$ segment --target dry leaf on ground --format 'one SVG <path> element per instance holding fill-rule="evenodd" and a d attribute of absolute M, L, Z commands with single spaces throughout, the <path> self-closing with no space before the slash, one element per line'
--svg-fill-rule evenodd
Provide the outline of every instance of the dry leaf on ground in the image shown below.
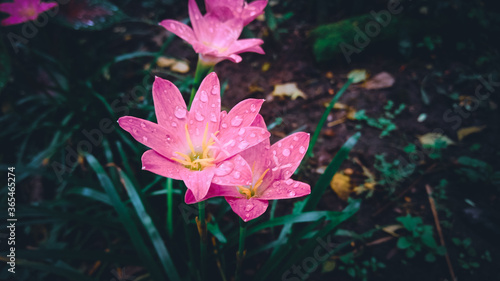
<path fill-rule="evenodd" d="M 304 92 L 303 92 L 297 87 L 297 83 L 293 82 L 289 83 L 274 85 L 274 91 L 270 94 L 273 96 L 282 98 L 289 97 L 293 100 L 297 99 L 298 97 L 302 97 L 303 99 L 307 99 L 307 97 Z"/>
<path fill-rule="evenodd" d="M 455 142 L 451 140 L 451 139 L 444 135 L 439 133 L 428 133 L 423 135 L 417 136 L 419 140 L 422 145 L 430 146 L 434 146 L 437 141 L 439 140 L 445 142 L 446 142 L 447 145 L 453 145 L 456 143 Z"/>
<path fill-rule="evenodd" d="M 341 173 L 336 173 L 332 179 L 330 185 L 333 191 L 337 194 L 339 198 L 345 201 L 348 199 L 352 191 L 352 185 L 351 187 L 350 177 Z"/>
<path fill-rule="evenodd" d="M 460 141 L 467 136 L 474 133 L 480 132 L 486 128 L 485 124 L 484 126 L 474 126 L 470 127 L 462 128 L 457 131 L 457 136 L 459 141 Z"/>
<path fill-rule="evenodd" d="M 382 89 L 392 87 L 395 82 L 395 78 L 390 74 L 386 72 L 381 72 L 365 82 L 363 85 L 363 87 L 369 90 Z"/>

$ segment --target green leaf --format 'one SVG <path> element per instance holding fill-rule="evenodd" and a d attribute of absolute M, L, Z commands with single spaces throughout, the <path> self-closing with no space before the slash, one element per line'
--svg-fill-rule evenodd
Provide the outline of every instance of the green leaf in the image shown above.
<path fill-rule="evenodd" d="M 108 205 L 112 205 L 111 200 L 110 200 L 108 195 L 104 193 L 88 187 L 76 187 L 67 191 L 66 194 L 74 194 L 88 198 L 94 200 L 99 201 Z"/>
<path fill-rule="evenodd" d="M 425 260 L 428 262 L 435 262 L 436 260 L 436 259 L 435 255 L 429 252 L 429 254 L 428 252 L 425 256 Z"/>
<path fill-rule="evenodd" d="M 135 221 L 130 215 L 129 211 L 120 198 L 119 195 L 112 182 L 102 167 L 94 156 L 88 154 L 86 157 L 88 163 L 96 173 L 99 180 L 102 186 L 108 195 L 111 201 L 113 206 L 117 212 L 120 220 L 121 221 L 130 237 L 131 241 L 135 248 L 138 254 L 138 258 L 142 261 L 143 264 L 148 270 L 154 280 L 164 280 L 164 276 L 159 268 L 155 258 L 151 255 L 145 242 L 139 230 L 138 226 L 134 223 Z"/>
<path fill-rule="evenodd" d="M 403 236 L 401 238 L 400 236 L 397 242 L 397 247 L 400 249 L 405 249 L 409 248 L 412 244 L 410 240 L 407 237 Z"/>
<path fill-rule="evenodd" d="M 105 0 L 84 0 L 80 1 L 71 1 L 65 5 L 64 10 L 59 13 L 55 21 L 64 26 L 77 30 L 84 30 L 89 31 L 102 30 L 107 28 L 126 19 L 127 17 L 117 6 Z"/>
<path fill-rule="evenodd" d="M 160 235 L 149 214 L 148 214 L 144 205 L 144 201 L 141 195 L 137 190 L 131 181 L 121 169 L 117 169 L 122 180 L 123 185 L 126 189 L 133 206 L 144 227 L 146 230 L 160 260 L 164 270 L 170 280 L 181 280 L 179 275 L 168 251 L 163 240 Z"/>

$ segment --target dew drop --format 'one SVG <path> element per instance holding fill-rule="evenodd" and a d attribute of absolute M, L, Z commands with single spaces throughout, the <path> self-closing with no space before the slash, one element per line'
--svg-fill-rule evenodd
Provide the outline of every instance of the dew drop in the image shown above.
<path fill-rule="evenodd" d="M 185 118 L 186 114 L 186 109 L 180 106 L 176 106 L 174 113 L 174 114 L 177 118 L 181 119 Z"/>
<path fill-rule="evenodd" d="M 213 113 L 211 113 L 210 117 L 210 121 L 215 122 L 217 122 L 217 118 L 215 114 Z"/>
<path fill-rule="evenodd" d="M 216 95 L 220 93 L 219 91 L 219 87 L 218 85 L 214 85 L 211 92 L 213 95 Z"/>
<path fill-rule="evenodd" d="M 292 179 L 288 179 L 284 182 L 288 185 L 290 185 L 294 182 L 293 181 Z"/>
<path fill-rule="evenodd" d="M 279 147 L 283 146 L 282 145 L 281 141 L 280 143 L 279 141 L 277 145 L 279 146 L 277 147 Z"/>
<path fill-rule="evenodd" d="M 284 149 L 282 152 L 282 154 L 286 157 L 288 157 L 290 154 L 291 153 L 289 149 Z"/>
<path fill-rule="evenodd" d="M 254 207 L 254 205 L 252 204 L 247 204 L 245 208 L 246 213 L 247 212 L 251 211 Z M 249 214 L 245 214 L 248 216 L 249 216 Z"/>
<path fill-rule="evenodd" d="M 293 187 L 296 188 L 300 185 L 298 184 L 300 183 L 296 182 Z"/>
<path fill-rule="evenodd" d="M 134 120 L 133 119 L 129 119 L 128 121 L 129 123 L 133 123 Z"/>
<path fill-rule="evenodd" d="M 177 123 L 176 122 L 172 122 L 171 125 L 172 127 L 176 128 L 177 127 Z"/>
<path fill-rule="evenodd" d="M 196 112 L 195 115 L 195 119 L 198 121 L 202 121 L 204 120 L 204 116 L 199 112 Z"/>
<path fill-rule="evenodd" d="M 255 138 L 257 136 L 253 133 L 251 133 L 250 137 L 253 138 Z"/>
<path fill-rule="evenodd" d="M 222 125 L 222 128 L 226 129 L 224 128 L 227 128 L 227 124 L 226 123 L 222 123 L 221 127 Z"/>
<path fill-rule="evenodd" d="M 208 96 L 206 91 L 201 91 L 200 98 L 201 101 L 203 102 L 207 102 L 208 100 Z"/>
<path fill-rule="evenodd" d="M 171 141 L 171 136 L 169 135 L 164 136 L 166 137 L 167 142 Z"/>
<path fill-rule="evenodd" d="M 242 124 L 243 118 L 239 116 L 235 116 L 231 121 L 231 125 L 235 127 L 236 127 Z"/>
<path fill-rule="evenodd" d="M 288 194 L 288 196 L 292 197 L 296 195 L 295 191 L 289 191 Z"/>
<path fill-rule="evenodd" d="M 255 112 L 256 110 L 256 108 L 255 104 L 251 104 L 250 108 L 251 112 Z"/>
<path fill-rule="evenodd" d="M 173 31 L 174 30 L 176 29 L 176 25 L 174 23 L 170 23 L 170 27 Z"/>
<path fill-rule="evenodd" d="M 239 179 L 241 177 L 241 173 L 239 171 L 235 171 L 233 174 L 233 176 L 235 179 Z"/>
<path fill-rule="evenodd" d="M 140 125 L 142 128 L 146 128 L 146 126 L 144 122 L 141 122 Z"/>
<path fill-rule="evenodd" d="M 148 140 L 149 139 L 145 136 L 142 137 L 143 142 L 147 142 Z"/>
<path fill-rule="evenodd" d="M 294 141 L 298 141 L 298 137 L 296 136 L 294 136 L 293 139 Z"/>
<path fill-rule="evenodd" d="M 302 154 L 304 154 L 306 150 L 304 146 L 302 146 L 299 148 L 299 152 Z"/>
<path fill-rule="evenodd" d="M 238 148 L 244 150 L 242 149 L 246 149 L 249 145 L 249 143 L 245 141 L 243 141 L 238 144 Z"/>
<path fill-rule="evenodd" d="M 242 136 L 245 132 L 245 129 L 244 128 L 240 128 L 239 133 L 238 131 L 238 135 Z"/>
<path fill-rule="evenodd" d="M 215 175 L 220 177 L 225 176 L 232 172 L 234 168 L 234 164 L 231 162 L 227 161 L 223 163 L 215 170 Z"/>

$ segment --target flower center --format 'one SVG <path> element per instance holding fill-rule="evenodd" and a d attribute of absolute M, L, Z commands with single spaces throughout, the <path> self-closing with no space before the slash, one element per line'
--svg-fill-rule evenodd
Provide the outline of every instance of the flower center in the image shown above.
<path fill-rule="evenodd" d="M 29 18 L 33 17 L 38 14 L 37 13 L 35 7 L 26 7 L 19 12 L 21 16 L 23 16 Z"/>
<path fill-rule="evenodd" d="M 250 198 L 255 196 L 258 189 L 261 185 L 263 183 L 263 179 L 269 170 L 269 168 L 263 172 L 263 173 L 257 180 L 257 181 L 250 186 L 238 186 L 239 192 L 247 197 L 247 199 L 251 199 Z M 254 165 L 252 167 L 252 174 L 253 176 L 255 162 Z"/>
<path fill-rule="evenodd" d="M 201 151 L 195 149 L 191 140 L 188 129 L 188 125 L 186 123 L 185 128 L 186 140 L 189 146 L 190 150 L 190 154 L 186 154 L 179 152 L 174 153 L 178 155 L 183 159 L 175 158 L 171 159 L 181 164 L 186 168 L 195 171 L 201 171 L 206 167 L 215 166 L 214 162 L 215 158 L 212 157 L 210 149 L 215 142 L 212 138 L 219 132 L 217 132 L 210 137 L 210 139 L 207 139 L 208 129 L 208 124 L 207 122 L 203 137 Z"/>

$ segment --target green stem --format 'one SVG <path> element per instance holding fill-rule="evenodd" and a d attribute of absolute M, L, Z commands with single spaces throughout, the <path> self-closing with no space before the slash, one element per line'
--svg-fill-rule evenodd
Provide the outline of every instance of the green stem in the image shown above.
<path fill-rule="evenodd" d="M 170 239 L 172 239 L 173 235 L 173 181 L 171 178 L 167 178 L 166 184 L 167 186 L 167 232 Z"/>
<path fill-rule="evenodd" d="M 209 63 L 204 62 L 199 56 L 199 58 L 197 64 L 193 85 L 189 102 L 188 106 L 188 110 L 189 110 L 193 101 L 197 91 L 202 81 L 209 73 L 213 71 L 214 65 Z"/>
<path fill-rule="evenodd" d="M 246 228 L 246 224 L 241 218 L 240 220 L 240 229 L 239 244 L 239 248 L 237 254 L 237 264 L 235 277 L 235 281 L 239 281 L 241 277 L 242 264 L 246 253 L 245 248 Z"/>
<path fill-rule="evenodd" d="M 207 230 L 205 216 L 205 201 L 202 201 L 198 203 L 199 212 L 198 221 L 197 220 L 200 237 L 200 255 L 201 261 L 200 268 L 201 280 L 207 280 L 206 278 L 206 274 L 207 252 Z"/>
<path fill-rule="evenodd" d="M 338 100 L 346 90 L 351 84 L 353 81 L 352 79 L 348 79 L 346 83 L 344 85 L 337 93 L 333 98 L 329 104 L 327 108 L 323 114 L 319 122 L 311 139 L 307 153 L 306 158 L 306 159 L 302 162 L 305 163 L 309 157 L 313 156 L 313 149 L 316 143 L 320 133 L 327 118 L 333 107 Z"/>
<path fill-rule="evenodd" d="M 275 215 L 276 208 L 277 206 L 278 200 L 273 200 L 271 205 L 270 216 L 270 220 L 273 220 Z M 271 234 L 274 238 L 274 227 L 275 226 L 271 227 Z"/>

